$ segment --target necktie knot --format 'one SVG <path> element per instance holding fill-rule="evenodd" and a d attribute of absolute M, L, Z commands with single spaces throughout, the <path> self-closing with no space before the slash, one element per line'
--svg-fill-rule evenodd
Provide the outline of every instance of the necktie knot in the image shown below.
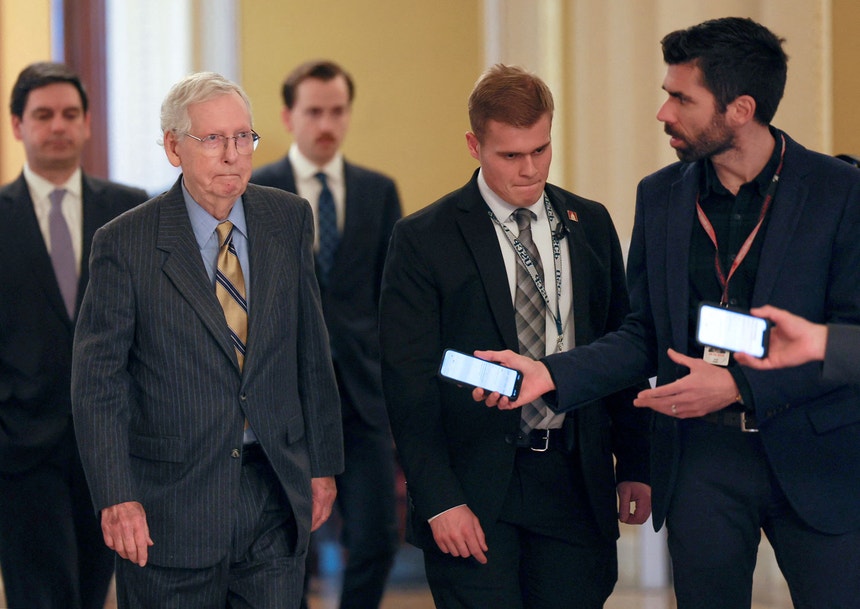
<path fill-rule="evenodd" d="M 517 224 L 518 230 L 520 233 L 525 230 L 531 231 L 531 222 L 536 218 L 536 214 L 530 210 L 526 209 L 518 209 L 513 214 Z"/>
<path fill-rule="evenodd" d="M 327 174 L 321 171 L 316 173 L 314 177 L 320 182 L 324 189 L 328 187 L 327 180 Z"/>
<path fill-rule="evenodd" d="M 60 208 L 64 197 L 66 192 L 66 189 L 54 189 L 49 195 L 49 199 L 52 205 L 52 208 L 55 209 Z"/>
<path fill-rule="evenodd" d="M 219 238 L 219 248 L 223 248 L 228 242 L 231 236 L 234 225 L 229 221 L 225 221 L 218 224 L 216 228 Z"/>

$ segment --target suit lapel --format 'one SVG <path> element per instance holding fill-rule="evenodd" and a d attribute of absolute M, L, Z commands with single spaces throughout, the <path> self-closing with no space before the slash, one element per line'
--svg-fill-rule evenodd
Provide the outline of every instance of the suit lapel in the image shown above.
<path fill-rule="evenodd" d="M 565 227 L 571 273 L 573 319 L 574 327 L 574 345 L 586 344 L 594 340 L 590 328 L 586 321 L 591 319 L 590 310 L 589 283 L 587 267 L 589 260 L 587 241 L 578 220 L 571 218 L 567 213 L 569 209 L 576 214 L 576 210 L 557 197 L 551 186 L 547 184 L 546 191 L 559 222 Z M 584 319 L 583 323 L 577 322 Z M 567 314 L 563 311 L 562 316 Z"/>
<path fill-rule="evenodd" d="M 213 286 L 209 281 L 185 206 L 180 184 L 181 176 L 169 192 L 162 196 L 159 208 L 158 230 L 156 247 L 168 254 L 162 269 L 179 293 L 195 311 L 216 342 L 238 369 L 238 364 L 233 346 L 228 337 L 224 315 L 215 295 Z"/>
<path fill-rule="evenodd" d="M 698 164 L 692 164 L 684 170 L 684 174 L 680 180 L 672 184 L 662 212 L 665 216 L 666 246 L 666 297 L 674 345 L 679 348 L 686 349 L 689 319 L 689 252 L 691 236 L 695 219 L 695 204 L 699 180 Z"/>
<path fill-rule="evenodd" d="M 249 236 L 249 262 L 251 270 L 251 282 L 249 300 L 249 315 L 248 348 L 244 366 L 245 375 L 256 365 L 259 352 L 263 351 L 259 342 L 267 333 L 267 320 L 272 319 L 267 313 L 274 305 L 274 295 L 278 282 L 273 279 L 278 276 L 293 273 L 296 265 L 286 263 L 276 247 L 278 240 L 277 235 L 272 232 L 271 214 L 265 213 L 265 202 L 250 186 L 243 196 L 244 209 Z"/>
<path fill-rule="evenodd" d="M 7 199 L 4 205 L 9 211 L 9 226 L 14 228 L 5 235 L 12 256 L 20 255 L 23 268 L 30 268 L 46 295 L 50 308 L 72 329 L 74 325 L 67 312 L 54 272 L 50 257 L 34 211 L 32 200 L 25 180 L 22 173 L 19 178 L 9 186 L 6 192 Z"/>
<path fill-rule="evenodd" d="M 759 306 L 768 302 L 779 276 L 779 271 L 790 257 L 789 247 L 792 241 L 789 237 L 795 233 L 803 215 L 803 210 L 809 194 L 805 179 L 808 168 L 798 163 L 798 153 L 804 149 L 792 141 L 786 135 L 787 146 L 784 169 L 781 174 L 779 184 L 773 200 L 758 266 L 752 302 L 753 306 Z"/>
<path fill-rule="evenodd" d="M 457 205 L 459 213 L 456 220 L 463 239 L 471 251 L 480 275 L 485 290 L 492 315 L 507 347 L 515 351 L 519 348 L 511 294 L 503 259 L 500 251 L 498 238 L 492 222 L 487 212 L 488 208 L 483 200 L 477 187 L 477 182 L 474 178 L 463 190 L 463 196 Z M 438 245 L 444 247 L 444 242 Z"/>

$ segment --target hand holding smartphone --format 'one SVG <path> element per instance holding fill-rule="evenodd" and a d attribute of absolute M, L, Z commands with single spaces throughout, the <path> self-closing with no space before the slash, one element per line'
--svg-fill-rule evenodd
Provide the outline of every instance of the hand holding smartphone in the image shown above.
<path fill-rule="evenodd" d="M 451 349 L 445 349 L 438 373 L 440 377 L 451 382 L 485 389 L 508 397 L 512 400 L 517 400 L 523 376 L 521 372 L 516 370 Z"/>
<path fill-rule="evenodd" d="M 744 352 L 759 358 L 764 358 L 767 354 L 768 343 L 771 324 L 769 320 L 753 316 L 746 311 L 721 306 L 717 304 L 702 302 L 699 307 L 697 333 L 696 338 L 700 344 L 732 352 Z"/>

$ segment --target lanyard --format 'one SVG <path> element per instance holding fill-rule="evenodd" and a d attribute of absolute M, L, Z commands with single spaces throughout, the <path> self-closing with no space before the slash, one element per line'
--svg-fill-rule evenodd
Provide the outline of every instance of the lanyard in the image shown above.
<path fill-rule="evenodd" d="M 501 227 L 505 235 L 518 257 L 520 262 L 529 274 L 555 323 L 557 335 L 556 344 L 556 351 L 561 353 L 563 345 L 564 331 L 561 318 L 560 303 L 562 288 L 562 277 L 560 240 L 557 235 L 557 227 L 559 222 L 556 218 L 548 197 L 544 194 L 543 200 L 546 211 L 551 236 L 553 256 L 553 265 L 555 277 L 556 305 L 554 311 L 545 286 L 544 280 L 540 275 L 527 250 L 503 223 L 499 221 L 492 210 L 488 210 L 489 217 Z"/>
<path fill-rule="evenodd" d="M 723 290 L 720 305 L 728 306 L 728 289 L 730 280 L 748 253 L 762 225 L 775 194 L 783 164 L 786 146 L 785 135 L 781 135 L 782 146 L 779 163 L 768 189 L 756 224 L 740 248 L 730 268 L 728 275 L 723 270 L 720 258 L 719 248 L 715 231 L 700 204 L 699 196 L 697 192 L 696 205 L 698 218 L 700 223 L 715 247 L 715 268 L 717 277 Z"/>

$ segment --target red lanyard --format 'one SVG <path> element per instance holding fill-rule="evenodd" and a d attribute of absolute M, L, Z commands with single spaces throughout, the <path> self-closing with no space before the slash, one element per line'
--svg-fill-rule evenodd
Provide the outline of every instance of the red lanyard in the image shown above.
<path fill-rule="evenodd" d="M 785 136 L 781 134 L 782 146 L 779 164 L 773 177 L 760 212 L 757 224 L 750 233 L 739 250 L 731 266 L 727 276 L 724 271 L 720 259 L 719 248 L 715 231 L 700 204 L 698 192 L 696 202 L 697 213 L 700 223 L 715 247 L 715 267 L 718 279 L 723 290 L 720 304 L 726 306 L 728 302 L 728 290 L 729 282 L 749 251 L 762 225 L 775 194 L 783 164 L 786 145 Z"/>

